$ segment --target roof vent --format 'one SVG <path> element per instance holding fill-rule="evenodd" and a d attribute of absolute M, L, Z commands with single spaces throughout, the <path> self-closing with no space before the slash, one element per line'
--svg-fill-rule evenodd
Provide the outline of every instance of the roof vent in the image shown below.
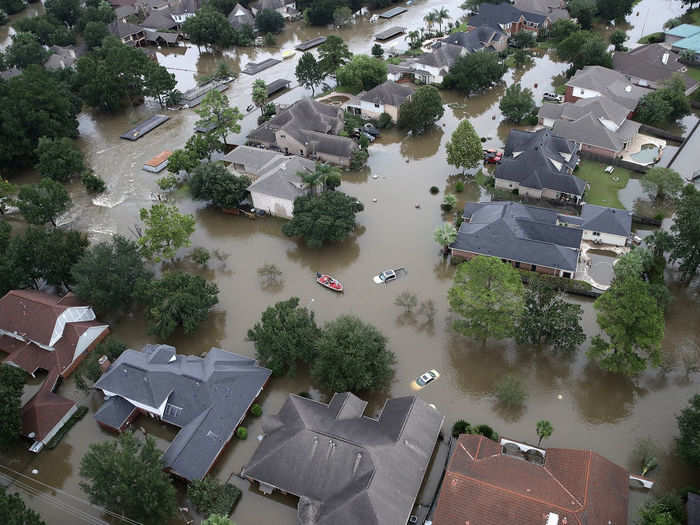
<path fill-rule="evenodd" d="M 555 513 L 550 512 L 547 518 L 546 525 L 557 525 L 559 522 L 559 515 Z"/>
<path fill-rule="evenodd" d="M 627 85 L 625 88 L 625 92 L 630 93 L 632 91 L 632 87 L 631 85 Z"/>
<path fill-rule="evenodd" d="M 661 59 L 662 62 L 665 66 L 668 62 L 668 58 L 669 60 L 670 55 L 667 51 L 666 53 L 664 53 Z"/>

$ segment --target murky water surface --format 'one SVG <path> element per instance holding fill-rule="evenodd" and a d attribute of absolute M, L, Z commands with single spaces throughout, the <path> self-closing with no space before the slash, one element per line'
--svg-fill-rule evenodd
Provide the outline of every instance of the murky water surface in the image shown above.
<path fill-rule="evenodd" d="M 556 430 L 546 445 L 592 449 L 636 472 L 639 468 L 630 456 L 636 439 L 650 436 L 663 450 L 654 476 L 662 490 L 700 480 L 672 454 L 676 413 L 698 389 L 697 376 L 686 376 L 678 361 L 679 349 L 690 340 L 698 341 L 698 287 L 673 287 L 674 300 L 668 314 L 664 350 L 669 364 L 665 372 L 653 371 L 633 380 L 603 372 L 585 357 L 586 346 L 569 356 L 552 355 L 544 349 L 517 347 L 509 342 L 477 344 L 452 333 L 446 296 L 455 269 L 440 258 L 431 233 L 441 222 L 453 219 L 442 214 L 439 207 L 444 191 L 451 192 L 459 176 L 446 162 L 445 144 L 461 119 L 469 118 L 489 147 L 501 147 L 512 127 L 502 121 L 498 107 L 505 85 L 470 99 L 453 92 L 442 92 L 446 115 L 427 134 L 411 138 L 396 130 L 387 131 L 370 148 L 369 166 L 360 172 L 345 174 L 342 190 L 366 203 L 356 234 L 343 243 L 314 250 L 282 235 L 280 219 L 249 220 L 221 214 L 183 196 L 177 202 L 182 211 L 194 214 L 198 222 L 192 245 L 205 247 L 215 254 L 204 271 L 185 261 L 178 265 L 216 281 L 220 289 L 220 303 L 194 336 L 177 334 L 167 341 L 181 353 L 200 354 L 215 345 L 247 356 L 255 353 L 245 334 L 268 305 L 294 295 L 313 310 L 322 324 L 345 312 L 355 314 L 384 331 L 397 358 L 395 379 L 388 391 L 371 395 L 368 413 L 374 414 L 386 397 L 412 394 L 411 383 L 423 370 L 437 368 L 442 377 L 418 394 L 446 415 L 446 428 L 459 418 L 491 425 L 505 437 L 534 441 L 536 420 L 549 419 Z M 118 136 L 142 118 L 163 110 L 151 104 L 110 116 L 87 111 L 80 115 L 80 146 L 95 171 L 107 181 L 108 192 L 93 199 L 77 183 L 69 186 L 75 205 L 64 220 L 99 241 L 114 233 L 130 236 L 140 208 L 151 205 L 151 193 L 157 191 L 156 176 L 141 170 L 143 163 L 163 150 L 183 147 L 198 117 L 191 111 L 168 112 L 171 120 L 137 142 L 122 141 Z M 69 379 L 59 392 L 89 406 L 91 411 L 56 449 L 33 455 L 20 449 L 3 458 L 4 465 L 82 499 L 78 464 L 89 444 L 113 438 L 96 426 L 92 414 L 101 402 L 97 394 L 83 396 Z M 330 31 L 295 23 L 278 36 L 278 48 L 233 50 L 217 55 L 198 51 L 195 46 L 158 50 L 158 61 L 176 74 L 180 90 L 194 87 L 197 76 L 212 72 L 223 59 L 237 72 L 249 62 L 279 55 L 281 50 Z M 232 518 L 239 524 L 295 524 L 295 500 L 286 496 L 265 497 L 241 483 L 244 494 Z M 458 1 L 419 0 L 395 20 L 374 24 L 361 22 L 338 31 L 354 52 L 369 52 L 373 34 L 395 25 L 417 28 L 426 10 L 446 6 L 454 16 L 459 14 Z M 667 18 L 682 11 L 678 0 L 642 0 L 628 19 L 630 36 L 658 30 Z M 506 74 L 505 84 L 519 81 L 539 97 L 568 66 L 544 54 L 523 70 Z M 261 420 L 249 420 L 249 440 L 233 442 L 216 465 L 213 473 L 223 481 L 237 474 L 255 450 Z M 506 373 L 523 379 L 529 394 L 525 409 L 514 413 L 496 410 L 492 395 L 494 383 Z M 289 392 L 312 391 L 314 386 L 304 373 L 295 378 L 273 379 L 262 396 L 265 413 L 277 412 Z M 433 323 L 403 313 L 392 301 L 404 289 L 416 293 L 420 301 L 432 299 L 439 309 Z M 138 311 L 113 325 L 114 334 L 136 349 L 152 341 Z M 267 81 L 282 78 L 291 79 L 293 88 L 277 97 L 287 104 L 305 95 L 293 76 L 298 56 L 257 75 Z M 75 510 L 58 510 L 48 502 L 50 490 L 30 499 L 49 524 L 76 524 Z M 283 272 L 284 284 L 276 290 L 262 290 L 255 269 L 267 263 L 275 263 Z M 226 93 L 232 104 L 244 109 L 249 104 L 253 77 L 242 75 Z M 387 267 L 406 266 L 408 276 L 386 287 L 373 285 L 371 277 Z M 175 430 L 142 417 L 136 424 L 155 436 L 163 449 L 172 438 Z M 320 288 L 314 280 L 316 270 L 332 274 L 344 282 L 346 292 L 339 296 Z M 571 298 L 583 305 L 586 332 L 590 337 L 598 333 L 591 301 Z M 489 197 L 474 181 L 468 181 L 458 204 Z M 638 206 L 642 188 L 634 179 L 621 196 L 626 207 Z M 256 125 L 254 112 L 244 118 L 238 142 Z M 21 173 L 15 179 L 20 182 L 36 181 L 36 173 Z M 631 513 L 645 496 L 633 491 Z M 95 510 L 70 498 L 73 506 L 95 515 Z M 0 42 L 7 42 L 8 27 L 0 28 Z M 441 189 L 435 197 L 427 191 L 433 184 Z M 401 38 L 389 45 L 405 46 Z"/>

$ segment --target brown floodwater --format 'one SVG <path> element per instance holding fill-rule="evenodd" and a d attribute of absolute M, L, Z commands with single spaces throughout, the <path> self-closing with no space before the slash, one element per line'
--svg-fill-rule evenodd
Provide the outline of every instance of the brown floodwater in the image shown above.
<path fill-rule="evenodd" d="M 446 430 L 459 418 L 493 426 L 502 436 L 535 441 L 535 422 L 550 419 L 556 431 L 544 444 L 559 447 L 591 448 L 635 472 L 640 470 L 631 453 L 637 439 L 649 437 L 660 446 L 659 467 L 652 475 L 661 490 L 699 482 L 700 478 L 672 454 L 677 413 L 698 390 L 698 376 L 684 374 L 680 358 L 682 348 L 698 338 L 698 286 L 672 286 L 674 300 L 669 310 L 664 343 L 665 367 L 631 379 L 603 372 L 585 357 L 589 342 L 570 355 L 554 355 L 545 349 L 519 347 L 508 341 L 489 341 L 484 346 L 453 333 L 446 297 L 455 269 L 441 258 L 431 234 L 438 225 L 454 217 L 442 213 L 439 206 L 445 192 L 452 192 L 461 175 L 446 163 L 445 144 L 461 119 L 469 118 L 488 147 L 501 147 L 512 127 L 503 122 L 497 105 L 507 85 L 517 80 L 540 96 L 568 66 L 544 54 L 523 70 L 506 74 L 504 85 L 469 99 L 455 92 L 442 92 L 446 114 L 431 131 L 412 138 L 397 130 L 388 130 L 371 146 L 368 166 L 361 171 L 345 173 L 342 189 L 365 203 L 356 233 L 345 242 L 314 250 L 281 234 L 282 220 L 267 218 L 252 220 L 222 214 L 179 194 L 178 208 L 197 217 L 191 245 L 208 248 L 213 255 L 205 270 L 186 260 L 186 250 L 177 266 L 198 273 L 219 284 L 219 304 L 194 335 L 178 333 L 166 341 L 182 353 L 199 354 L 214 346 L 253 357 L 254 348 L 245 335 L 267 306 L 294 295 L 314 311 L 321 324 L 348 312 L 376 325 L 386 336 L 397 357 L 395 379 L 386 391 L 363 395 L 370 401 L 367 414 L 374 415 L 388 396 L 416 394 L 412 387 L 415 377 L 427 369 L 438 368 L 442 377 L 417 394 L 446 415 Z M 151 102 L 114 116 L 87 111 L 80 115 L 80 146 L 92 167 L 108 184 L 108 192 L 93 199 L 77 183 L 69 186 L 74 205 L 61 222 L 89 233 L 92 241 L 102 240 L 115 233 L 131 236 L 140 208 L 149 206 L 157 190 L 157 176 L 141 170 L 143 163 L 163 150 L 183 147 L 198 117 L 190 110 L 166 112 L 172 119 L 135 143 L 122 140 L 118 136 L 143 117 L 162 110 Z M 34 455 L 20 448 L 2 457 L 0 473 L 7 467 L 64 492 L 46 488 L 27 498 L 49 524 L 78 524 L 77 512 L 99 515 L 96 509 L 71 497 L 86 498 L 80 487 L 79 463 L 89 444 L 114 438 L 98 428 L 92 416 L 101 403 L 99 394 L 82 395 L 70 378 L 58 391 L 88 406 L 91 412 L 72 429 L 58 448 Z M 245 492 L 232 517 L 238 525 L 295 523 L 295 499 L 281 496 L 265 497 L 235 477 L 254 452 L 262 421 L 249 419 L 249 440 L 232 442 L 212 471 L 220 480 L 233 479 Z M 274 48 L 232 50 L 221 54 L 201 53 L 195 46 L 158 50 L 158 60 L 176 74 L 179 89 L 186 90 L 224 59 L 235 71 L 307 39 L 332 32 L 295 23 L 287 27 Z M 404 14 L 391 21 L 375 24 L 360 22 L 338 31 L 354 52 L 369 52 L 372 35 L 394 24 L 417 28 L 426 10 L 445 5 L 453 15 L 460 13 L 457 1 L 418 0 Z M 293 80 L 293 88 L 276 98 L 287 104 L 305 95 L 293 77 L 298 55 L 254 77 L 242 75 L 227 92 L 232 105 L 248 107 L 253 78 Z M 276 413 L 290 392 L 308 391 L 322 397 L 304 371 L 294 378 L 274 378 L 263 394 L 263 412 Z M 494 405 L 493 385 L 506 374 L 513 374 L 525 383 L 529 396 L 523 410 L 505 412 Z M 112 325 L 115 335 L 136 349 L 152 341 L 137 310 Z M 664 22 L 643 12 L 653 9 L 674 14 L 681 2 L 664 0 L 643 0 L 634 8 L 642 14 L 630 17 L 630 32 L 643 31 L 639 26 L 646 19 L 645 33 Z M 405 289 L 415 293 L 420 301 L 433 300 L 438 310 L 433 322 L 404 312 L 392 302 Z M 255 270 L 272 262 L 283 272 L 283 285 L 273 289 L 262 289 Z M 154 436 L 164 450 L 175 430 L 142 417 L 134 424 Z M 346 292 L 339 296 L 319 287 L 314 280 L 316 270 L 332 274 L 344 283 Z M 408 275 L 387 286 L 373 285 L 371 277 L 385 268 L 405 266 Z M 598 333 L 592 301 L 570 298 L 584 307 L 584 327 L 589 338 Z M 469 178 L 463 193 L 457 194 L 459 206 L 489 196 Z M 620 195 L 626 207 L 635 207 L 643 195 L 637 180 Z M 243 142 L 245 134 L 256 126 L 256 112 L 244 117 L 241 134 L 230 141 Z M 643 492 L 632 492 L 631 514 L 646 497 Z M 19 183 L 37 180 L 35 172 L 16 174 Z M 428 193 L 433 184 L 441 189 L 438 195 Z M 186 522 L 180 514 L 173 524 Z M 58 509 L 52 496 L 64 503 Z"/>

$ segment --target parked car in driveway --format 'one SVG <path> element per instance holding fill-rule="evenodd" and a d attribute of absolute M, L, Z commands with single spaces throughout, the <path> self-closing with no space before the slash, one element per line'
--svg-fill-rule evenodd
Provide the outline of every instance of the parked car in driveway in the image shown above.
<path fill-rule="evenodd" d="M 502 152 L 494 149 L 483 149 L 484 155 L 484 161 L 488 164 L 499 164 L 502 160 Z"/>

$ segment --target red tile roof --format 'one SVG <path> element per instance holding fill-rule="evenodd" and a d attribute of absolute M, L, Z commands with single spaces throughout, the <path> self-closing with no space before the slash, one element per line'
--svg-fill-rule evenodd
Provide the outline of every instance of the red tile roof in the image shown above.
<path fill-rule="evenodd" d="M 626 525 L 628 508 L 628 472 L 592 451 L 565 449 L 547 449 L 544 466 L 518 457 L 502 454 L 500 444 L 482 436 L 462 434 L 457 442 L 444 479 L 433 521 L 434 525 L 545 525 L 550 512 L 559 515 L 559 524 L 578 525 Z"/>

